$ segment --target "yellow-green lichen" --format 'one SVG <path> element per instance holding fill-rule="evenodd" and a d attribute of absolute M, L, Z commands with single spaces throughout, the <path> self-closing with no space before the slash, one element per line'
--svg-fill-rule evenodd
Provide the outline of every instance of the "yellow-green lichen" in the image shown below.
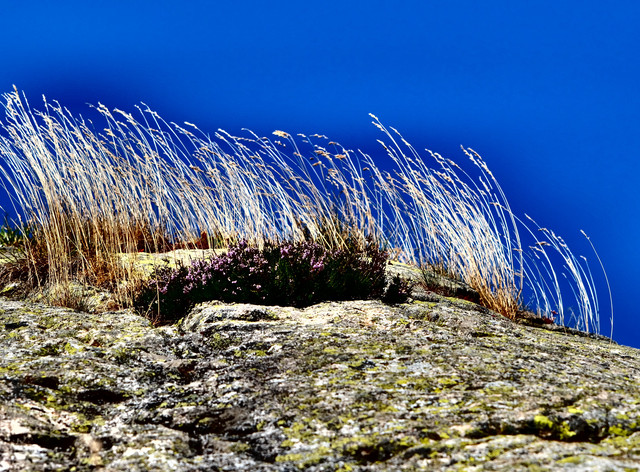
<path fill-rule="evenodd" d="M 570 456 L 556 461 L 556 463 L 561 464 L 579 464 L 584 462 L 584 458 L 583 458 L 576 456 Z"/>

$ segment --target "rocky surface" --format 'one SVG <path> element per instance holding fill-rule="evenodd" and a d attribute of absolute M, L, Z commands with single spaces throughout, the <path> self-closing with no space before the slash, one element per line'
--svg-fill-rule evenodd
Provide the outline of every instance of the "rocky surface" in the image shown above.
<path fill-rule="evenodd" d="M 266 471 L 529 470 L 640 471 L 640 351 L 553 325 L 527 326 L 515 323 L 472 303 L 423 292 L 408 303 L 392 306 L 373 301 L 325 303 L 304 309 L 211 303 L 199 305 L 177 326 L 153 328 L 147 320 L 128 311 L 93 314 L 0 298 L 0 470 L 150 471 Z"/>

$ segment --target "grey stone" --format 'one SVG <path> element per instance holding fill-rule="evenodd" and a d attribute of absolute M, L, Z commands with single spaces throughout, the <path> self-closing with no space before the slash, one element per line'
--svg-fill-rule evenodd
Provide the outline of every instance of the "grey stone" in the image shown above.
<path fill-rule="evenodd" d="M 428 301 L 413 300 L 394 306 L 375 301 L 327 302 L 304 309 L 216 303 L 199 304 L 179 325 L 154 328 L 147 320 L 129 311 L 89 313 L 0 298 L 0 470 L 150 471 L 254 471 L 541 470 L 621 471 L 640 470 L 640 351 L 607 340 L 553 325 L 516 323 L 471 302 L 431 294 Z"/>

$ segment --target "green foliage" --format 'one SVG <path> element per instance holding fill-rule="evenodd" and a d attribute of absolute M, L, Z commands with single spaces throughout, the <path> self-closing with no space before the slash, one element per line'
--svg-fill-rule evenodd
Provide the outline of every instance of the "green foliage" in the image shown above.
<path fill-rule="evenodd" d="M 25 242 L 33 237 L 33 232 L 29 225 L 21 224 L 16 224 L 9 222 L 8 218 L 5 214 L 4 224 L 0 228 L 0 248 L 13 247 L 23 247 Z"/>

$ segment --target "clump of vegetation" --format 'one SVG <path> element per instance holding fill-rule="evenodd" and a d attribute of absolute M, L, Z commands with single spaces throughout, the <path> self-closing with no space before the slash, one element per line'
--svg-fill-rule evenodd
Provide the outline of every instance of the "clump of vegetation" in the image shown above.
<path fill-rule="evenodd" d="M 5 223 L 0 229 L 0 280 L 4 286 L 11 284 L 15 286 L 9 291 L 17 296 L 24 295 L 47 279 L 48 275 L 48 258 L 46 249 L 37 237 L 37 229 L 25 224 L 11 222 L 5 215 Z"/>
<path fill-rule="evenodd" d="M 6 214 L 4 223 L 0 228 L 0 249 L 9 247 L 18 248 L 23 248 L 27 240 L 31 240 L 33 236 L 33 230 L 28 225 L 22 224 L 17 224 L 10 222 L 8 217 Z"/>
<path fill-rule="evenodd" d="M 121 258 L 122 253 L 159 252 L 179 247 L 210 248 L 245 240 L 250 247 L 269 248 L 269 241 L 312 242 L 328 250 L 347 250 L 349 245 L 361 249 L 369 244 L 392 251 L 397 259 L 420 267 L 435 266 L 476 290 L 483 305 L 514 319 L 527 302 L 533 311 L 543 314 L 557 311 L 559 323 L 598 333 L 600 308 L 589 265 L 575 257 L 561 238 L 543 227 L 534 232 L 512 212 L 504 193 L 483 159 L 471 149 L 463 150 L 480 174 L 475 180 L 455 163 L 431 152 L 425 159 L 392 127 L 389 131 L 372 115 L 386 142 L 380 141 L 392 170 L 382 170 L 371 156 L 354 152 L 320 135 L 294 137 L 283 131 L 274 131 L 275 140 L 253 134 L 239 138 L 220 130 L 211 137 L 187 122 L 185 127 L 166 123 L 151 109 L 139 109 L 143 119 L 99 105 L 96 109 L 106 120 L 99 133 L 92 124 L 72 116 L 63 107 L 44 102 L 44 112 L 33 111 L 17 90 L 5 95 L 6 123 L 0 136 L 0 175 L 13 203 L 33 231 L 34 244 L 25 244 L 25 259 L 4 275 L 27 277 L 33 284 L 100 284 L 113 290 L 123 306 L 131 305 L 146 281 L 132 258 Z M 566 320 L 564 307 L 574 296 L 576 317 Z M 555 256 L 570 287 L 566 288 L 551 259 Z"/>
<path fill-rule="evenodd" d="M 176 320 L 185 315 L 194 304 L 205 301 L 216 300 L 230 302 L 302 307 L 329 300 L 337 301 L 342 300 L 380 298 L 388 301 L 399 302 L 406 300 L 408 293 L 407 286 L 396 280 L 385 289 L 385 269 L 387 262 L 387 253 L 370 242 L 362 249 L 352 245 L 342 249 L 328 249 L 316 243 L 304 242 L 267 243 L 262 249 L 250 246 L 245 240 L 230 247 L 228 252 L 210 260 L 196 260 L 188 267 L 181 265 L 175 268 L 157 267 L 133 303 L 139 311 L 149 315 L 158 323 Z"/>

